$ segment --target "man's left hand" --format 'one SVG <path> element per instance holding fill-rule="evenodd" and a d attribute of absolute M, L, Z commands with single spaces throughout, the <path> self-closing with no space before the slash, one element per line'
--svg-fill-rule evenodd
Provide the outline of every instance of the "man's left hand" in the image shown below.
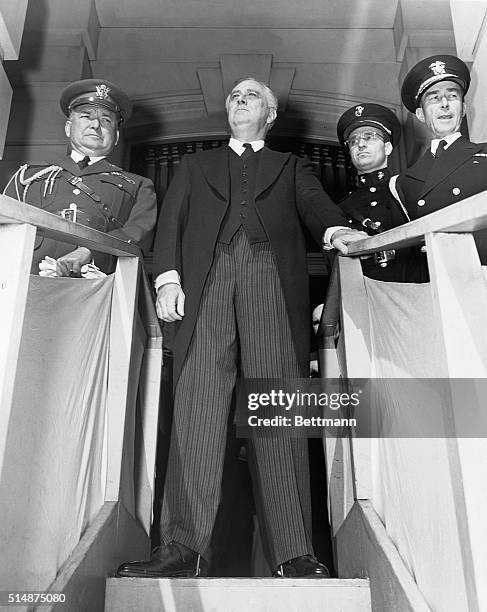
<path fill-rule="evenodd" d="M 347 245 L 353 242 L 359 241 L 369 237 L 366 232 L 350 229 L 344 229 L 342 230 L 338 230 L 334 232 L 331 238 L 331 245 L 341 253 L 345 255 L 348 254 L 348 250 Z"/>
<path fill-rule="evenodd" d="M 58 276 L 69 277 L 81 277 L 81 267 L 86 264 L 90 263 L 92 259 L 92 255 L 90 250 L 84 247 L 78 247 L 73 251 L 57 259 L 56 264 L 56 272 Z"/>

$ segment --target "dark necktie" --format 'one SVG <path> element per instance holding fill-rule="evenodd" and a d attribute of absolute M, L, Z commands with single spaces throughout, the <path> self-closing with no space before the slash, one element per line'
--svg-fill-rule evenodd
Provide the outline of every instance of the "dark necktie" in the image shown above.
<path fill-rule="evenodd" d="M 89 164 L 90 160 L 90 157 L 89 156 L 85 156 L 84 158 L 77 162 L 77 164 L 80 170 L 84 170 Z"/>
<path fill-rule="evenodd" d="M 435 155 L 436 158 L 440 158 L 443 154 L 445 151 L 445 147 L 447 143 L 446 140 L 442 139 L 438 144 L 438 146 Z"/>
<path fill-rule="evenodd" d="M 254 153 L 253 149 L 250 143 L 243 143 L 244 150 L 241 156 L 242 161 L 243 160 L 245 160 L 249 157 Z"/>

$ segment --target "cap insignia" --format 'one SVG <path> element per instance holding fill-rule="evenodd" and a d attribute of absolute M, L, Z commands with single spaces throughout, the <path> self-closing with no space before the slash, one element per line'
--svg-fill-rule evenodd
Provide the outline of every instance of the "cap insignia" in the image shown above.
<path fill-rule="evenodd" d="M 355 116 L 360 117 L 362 116 L 364 110 L 365 110 L 363 106 L 359 105 L 357 105 L 355 111 Z"/>
<path fill-rule="evenodd" d="M 110 89 L 107 85 L 103 84 L 96 86 L 96 97 L 101 100 L 104 100 L 108 98 L 108 95 L 111 90 Z"/>
<path fill-rule="evenodd" d="M 446 70 L 445 69 L 445 63 L 441 61 L 436 61 L 429 65 L 429 67 L 434 74 L 435 75 L 440 75 L 445 74 Z"/>

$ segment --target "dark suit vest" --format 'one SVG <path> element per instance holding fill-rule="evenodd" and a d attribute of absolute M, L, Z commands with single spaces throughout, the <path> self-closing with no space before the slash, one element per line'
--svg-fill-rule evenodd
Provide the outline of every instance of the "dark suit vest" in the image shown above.
<path fill-rule="evenodd" d="M 250 155 L 244 160 L 229 147 L 228 149 L 230 180 L 230 203 L 219 233 L 218 241 L 229 244 L 237 231 L 242 225 L 250 243 L 267 242 L 268 239 L 255 207 L 254 199 L 256 176 L 261 155 L 259 151 Z"/>

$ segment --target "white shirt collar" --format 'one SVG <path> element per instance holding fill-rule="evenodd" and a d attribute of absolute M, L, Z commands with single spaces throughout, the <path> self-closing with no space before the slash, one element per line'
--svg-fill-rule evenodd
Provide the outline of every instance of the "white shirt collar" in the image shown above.
<path fill-rule="evenodd" d="M 461 137 L 461 132 L 456 132 L 442 138 L 432 139 L 431 144 L 431 153 L 435 156 L 440 141 L 444 139 L 447 143 L 444 148 L 447 149 L 459 138 Z"/>
<path fill-rule="evenodd" d="M 70 155 L 74 162 L 77 163 L 82 160 L 85 156 L 73 149 Z M 105 158 L 105 156 L 89 156 L 90 160 L 88 165 L 91 165 L 100 160 Z"/>
<path fill-rule="evenodd" d="M 245 149 L 242 142 L 232 137 L 231 137 L 229 141 L 229 146 L 237 155 L 241 156 Z M 250 143 L 254 152 L 261 150 L 264 146 L 264 140 L 257 140 L 255 141 L 251 141 Z"/>

